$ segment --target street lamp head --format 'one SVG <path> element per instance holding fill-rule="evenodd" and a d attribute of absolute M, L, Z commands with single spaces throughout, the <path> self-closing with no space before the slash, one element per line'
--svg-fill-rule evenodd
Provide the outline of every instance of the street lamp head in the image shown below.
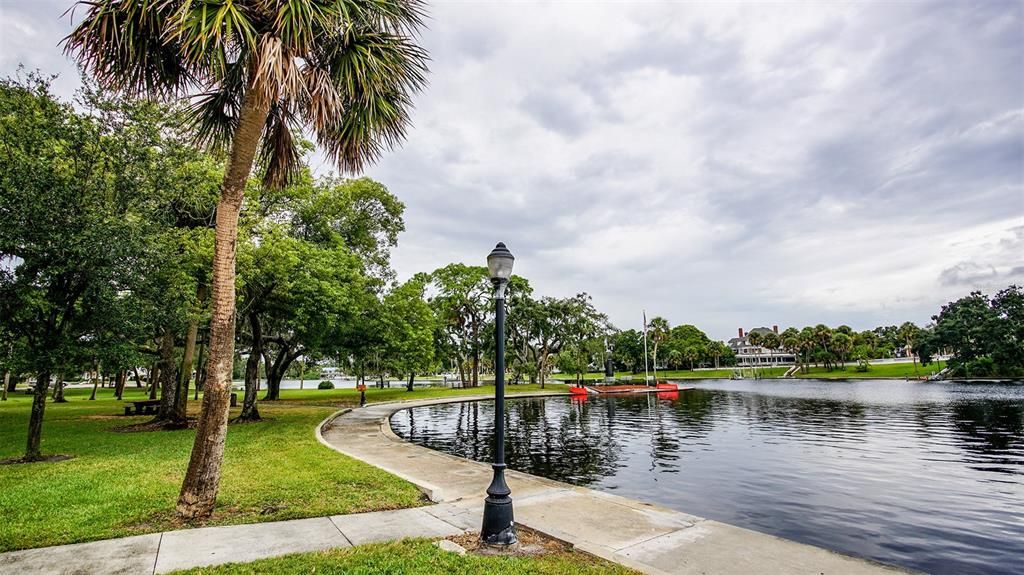
<path fill-rule="evenodd" d="M 491 280 L 496 283 L 503 283 L 508 281 L 512 274 L 514 257 L 504 244 L 500 241 L 487 257 L 487 263 Z"/>

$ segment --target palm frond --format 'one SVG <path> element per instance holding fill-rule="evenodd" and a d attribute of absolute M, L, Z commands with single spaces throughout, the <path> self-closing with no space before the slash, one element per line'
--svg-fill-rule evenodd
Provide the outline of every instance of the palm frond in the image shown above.
<path fill-rule="evenodd" d="M 344 171 L 358 172 L 368 162 L 376 160 L 384 150 L 393 148 L 403 140 L 408 123 L 413 94 L 425 85 L 428 55 L 408 37 L 384 31 L 364 28 L 349 28 L 322 45 L 320 50 L 310 61 L 311 70 L 304 74 L 308 95 L 300 108 L 304 118 L 314 129 L 318 142 Z M 329 78 L 333 90 L 325 89 L 324 78 Z"/>
<path fill-rule="evenodd" d="M 278 190 L 298 176 L 302 167 L 302 159 L 294 133 L 298 130 L 298 119 L 290 109 L 287 101 L 279 100 L 271 105 L 263 135 L 258 164 L 264 169 L 263 186 Z"/>
<path fill-rule="evenodd" d="M 195 138 L 201 144 L 215 150 L 228 151 L 235 130 L 238 124 L 241 107 L 241 98 L 247 83 L 248 59 L 243 58 L 225 67 L 225 73 L 215 88 L 196 97 L 189 108 Z"/>
<path fill-rule="evenodd" d="M 65 53 L 76 58 L 104 87 L 120 91 L 132 96 L 145 95 L 168 97 L 178 94 L 195 79 L 195 70 L 181 59 L 182 45 L 166 35 L 166 24 L 170 15 L 176 8 L 174 1 L 132 0 L 92 0 L 77 3 L 88 8 L 86 16 L 62 42 Z"/>

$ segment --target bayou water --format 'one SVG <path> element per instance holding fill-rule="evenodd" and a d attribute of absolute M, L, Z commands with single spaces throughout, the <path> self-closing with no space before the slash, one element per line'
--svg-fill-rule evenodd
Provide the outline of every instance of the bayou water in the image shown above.
<path fill-rule="evenodd" d="M 845 381 L 713 381 L 697 383 L 698 389 L 675 394 L 517 399 L 508 400 L 506 458 L 512 469 L 664 505 L 674 509 L 846 553 L 932 573 L 1020 573 L 1024 567 L 1024 385 L 1019 382 L 972 384 L 898 382 L 889 380 Z M 390 423 L 399 435 L 424 446 L 480 461 L 493 459 L 493 402 L 468 402 L 416 408 L 395 413 Z"/>

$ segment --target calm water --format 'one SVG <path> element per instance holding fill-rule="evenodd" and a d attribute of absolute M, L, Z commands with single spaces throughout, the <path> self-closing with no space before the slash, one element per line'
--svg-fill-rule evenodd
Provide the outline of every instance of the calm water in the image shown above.
<path fill-rule="evenodd" d="M 589 398 L 583 401 L 563 397 L 509 400 L 507 459 L 513 469 L 657 503 L 690 513 L 844 552 L 933 573 L 1024 573 L 1024 384 L 961 384 L 882 381 L 834 382 L 761 382 L 724 380 L 698 384 L 698 389 L 679 393 L 677 397 L 631 396 Z M 417 408 L 396 413 L 390 422 L 397 433 L 419 444 L 480 461 L 491 461 L 493 402 L 472 402 Z"/>

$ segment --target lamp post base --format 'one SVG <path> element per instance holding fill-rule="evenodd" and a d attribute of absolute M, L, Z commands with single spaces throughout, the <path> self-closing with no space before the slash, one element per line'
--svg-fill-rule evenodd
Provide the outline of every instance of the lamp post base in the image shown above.
<path fill-rule="evenodd" d="M 505 464 L 493 464 L 494 474 L 491 484 L 487 490 L 488 496 L 485 498 L 481 534 L 482 543 L 489 545 L 506 546 L 516 544 L 518 540 L 515 531 L 513 508 L 510 490 L 505 482 L 503 473 Z"/>

